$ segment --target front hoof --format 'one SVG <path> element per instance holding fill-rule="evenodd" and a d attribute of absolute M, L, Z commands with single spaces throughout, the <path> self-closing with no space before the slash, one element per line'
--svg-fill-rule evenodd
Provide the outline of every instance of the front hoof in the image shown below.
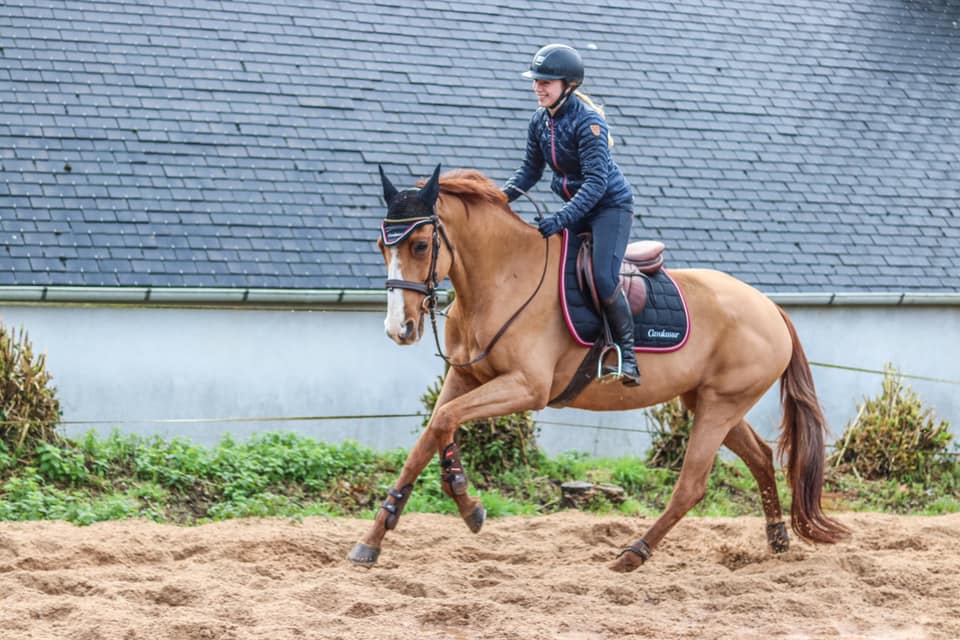
<path fill-rule="evenodd" d="M 471 514 L 464 518 L 464 520 L 472 533 L 476 534 L 481 530 L 486 518 L 486 511 L 482 504 L 483 503 L 478 503 L 476 507 Z"/>
<path fill-rule="evenodd" d="M 380 548 L 370 546 L 363 543 L 357 543 L 346 558 L 355 565 L 370 567 L 376 564 L 381 551 Z"/>

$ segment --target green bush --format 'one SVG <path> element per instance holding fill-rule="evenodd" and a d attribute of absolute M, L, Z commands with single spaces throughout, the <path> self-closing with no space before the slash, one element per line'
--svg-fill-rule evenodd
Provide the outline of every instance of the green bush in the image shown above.
<path fill-rule="evenodd" d="M 509 471 L 524 467 L 537 466 L 543 457 L 536 443 L 538 431 L 530 410 L 505 416 L 467 422 L 459 426 L 454 437 L 462 453 L 464 463 L 473 476 L 472 481 L 479 486 Z M 443 378 L 438 378 L 420 398 L 428 413 L 421 425 L 426 428 L 442 386 Z"/>
<path fill-rule="evenodd" d="M 651 467 L 679 471 L 682 465 L 694 419 L 693 414 L 684 408 L 678 397 L 671 401 L 646 410 L 647 415 L 653 423 L 654 427 L 652 433 L 650 447 L 647 451 L 645 461 Z"/>
<path fill-rule="evenodd" d="M 939 472 L 953 464 L 949 456 L 948 448 L 952 439 L 948 422 L 937 420 L 931 408 L 926 408 L 913 390 L 905 384 L 898 370 L 889 362 L 884 369 L 885 373 L 880 394 L 874 398 L 867 398 L 859 405 L 856 417 L 847 426 L 829 463 L 841 471 L 851 472 L 864 479 L 893 479 L 904 482 L 925 481 L 934 473 Z"/>
<path fill-rule="evenodd" d="M 34 356 L 32 345 L 25 331 L 9 331 L 0 323 L 0 438 L 8 450 L 17 451 L 26 445 L 29 449 L 37 442 L 56 443 L 59 437 L 56 430 L 61 414 L 59 403 L 54 388 L 50 385 L 51 375 L 46 369 L 46 358 L 44 354 Z"/>
<path fill-rule="evenodd" d="M 245 516 L 276 516 L 299 519 L 313 515 L 348 515 L 372 518 L 408 453 L 400 449 L 380 453 L 351 442 L 328 444 L 292 433 L 268 433 L 240 442 L 225 437 L 216 447 L 202 447 L 181 439 L 174 441 L 115 433 L 104 438 L 91 433 L 75 442 L 67 439 L 26 452 L 0 470 L 0 520 L 61 520 L 82 524 L 125 518 L 145 518 L 161 522 L 188 524 Z M 648 468 L 640 458 L 592 459 L 583 454 L 566 454 L 553 458 L 542 458 L 538 465 L 507 470 L 482 488 L 472 487 L 492 515 L 547 513 L 564 508 L 559 485 L 567 479 L 616 484 L 626 489 L 629 499 L 615 508 L 604 499 L 589 505 L 589 509 L 655 516 L 662 512 L 678 475 L 672 470 Z M 846 508 L 915 513 L 951 513 L 960 510 L 960 465 L 953 465 L 937 475 L 935 483 L 859 479 L 835 471 L 831 491 Z M 693 511 L 698 515 L 760 514 L 755 483 L 743 462 L 716 464 L 705 500 Z M 456 506 L 440 489 L 438 464 L 427 466 L 407 506 L 407 512 L 423 511 L 456 514 Z"/>

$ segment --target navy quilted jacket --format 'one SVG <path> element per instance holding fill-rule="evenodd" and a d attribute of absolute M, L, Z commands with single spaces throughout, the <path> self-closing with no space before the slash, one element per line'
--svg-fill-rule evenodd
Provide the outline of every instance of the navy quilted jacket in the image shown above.
<path fill-rule="evenodd" d="M 547 163 L 553 170 L 552 191 L 567 201 L 557 213 L 565 227 L 581 219 L 598 207 L 631 206 L 633 199 L 631 187 L 609 153 L 607 125 L 603 118 L 581 100 L 571 96 L 552 118 L 546 108 L 539 108 L 533 115 L 529 124 L 525 157 L 521 166 L 503 187 L 511 202 L 521 194 L 514 187 L 527 191 L 540 179 Z"/>

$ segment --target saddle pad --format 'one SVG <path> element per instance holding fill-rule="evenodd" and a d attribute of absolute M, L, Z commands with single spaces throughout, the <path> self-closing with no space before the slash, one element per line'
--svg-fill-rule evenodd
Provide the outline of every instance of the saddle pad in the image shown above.
<path fill-rule="evenodd" d="M 635 327 L 635 351 L 650 352 L 667 352 L 679 349 L 686 343 L 690 331 L 689 318 L 684 297 L 676 283 L 664 268 L 647 278 L 648 298 L 646 305 L 639 315 L 634 317 Z M 603 330 L 602 320 L 592 301 L 580 291 L 577 281 L 576 268 L 576 256 L 582 239 L 564 230 L 563 234 L 560 277 L 559 285 L 562 309 L 567 326 L 573 338 L 582 346 L 589 347 L 600 338 Z"/>

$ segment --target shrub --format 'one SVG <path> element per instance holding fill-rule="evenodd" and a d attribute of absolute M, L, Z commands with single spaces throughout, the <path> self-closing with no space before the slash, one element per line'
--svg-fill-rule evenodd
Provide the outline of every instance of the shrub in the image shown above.
<path fill-rule="evenodd" d="M 684 408 L 678 397 L 671 401 L 646 410 L 646 414 L 654 424 L 651 439 L 651 445 L 646 455 L 646 463 L 651 467 L 679 471 L 682 465 L 694 419 L 693 413 Z"/>
<path fill-rule="evenodd" d="M 473 473 L 491 479 L 509 470 L 539 464 L 543 456 L 536 445 L 537 428 L 530 410 L 505 416 L 466 422 L 458 427 L 454 438 L 462 452 L 464 462 Z M 422 424 L 423 428 L 427 425 L 442 387 L 442 377 L 438 378 L 420 398 L 428 413 Z"/>
<path fill-rule="evenodd" d="M 896 479 L 906 482 L 926 479 L 932 472 L 949 464 L 948 447 L 952 439 L 947 421 L 937 421 L 931 408 L 926 408 L 912 389 L 905 385 L 899 371 L 889 362 L 884 368 L 884 376 L 880 395 L 859 405 L 856 417 L 847 426 L 829 463 L 843 471 L 850 471 L 865 479 Z"/>
<path fill-rule="evenodd" d="M 34 356 L 32 345 L 25 331 L 9 331 L 0 323 L 0 439 L 13 451 L 26 445 L 30 447 L 37 442 L 57 442 L 59 437 L 55 429 L 61 414 L 55 390 L 50 384 L 51 376 L 46 369 L 45 354 Z"/>

